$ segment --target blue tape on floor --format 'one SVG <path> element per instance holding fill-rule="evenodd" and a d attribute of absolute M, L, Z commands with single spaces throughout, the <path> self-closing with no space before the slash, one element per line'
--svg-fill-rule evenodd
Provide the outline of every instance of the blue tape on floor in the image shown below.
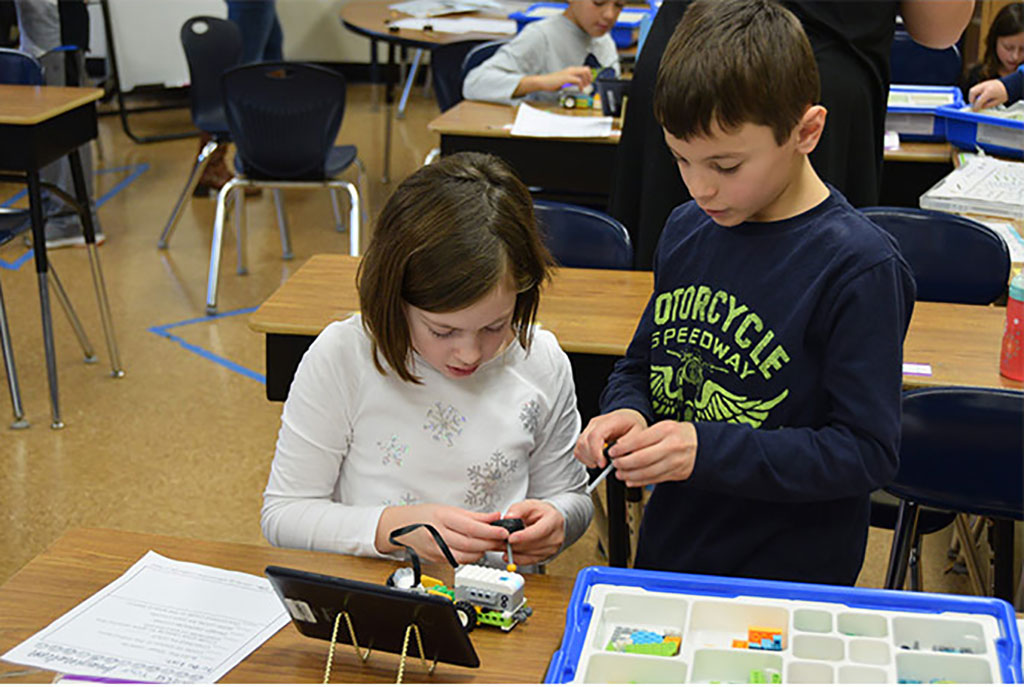
<path fill-rule="evenodd" d="M 227 317 L 254 312 L 258 308 L 250 307 L 213 315 L 190 319 L 165 325 L 150 327 L 149 331 L 178 344 L 186 350 L 196 354 L 203 358 L 222 366 L 229 370 L 259 382 L 264 385 L 266 384 L 266 377 L 237 363 L 189 342 L 180 337 L 170 333 L 170 329 L 209 322 Z"/>
<path fill-rule="evenodd" d="M 121 172 L 132 170 L 128 175 L 95 201 L 97 209 L 114 197 L 149 169 L 149 163 L 139 163 L 141 164 L 124 166 L 94 171 L 96 175 Z M 31 249 L 11 263 L 0 258 L 0 268 L 16 271 L 34 254 Z M 16 202 L 27 195 L 27 190 L 24 189 L 1 203 L 0 207 L 7 207 Z"/>

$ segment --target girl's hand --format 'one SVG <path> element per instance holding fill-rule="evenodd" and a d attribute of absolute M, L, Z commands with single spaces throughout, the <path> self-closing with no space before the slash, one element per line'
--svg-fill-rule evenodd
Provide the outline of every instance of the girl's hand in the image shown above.
<path fill-rule="evenodd" d="M 607 414 L 592 418 L 578 439 L 574 452 L 576 459 L 590 468 L 603 468 L 607 464 L 602 452 L 605 445 L 640 432 L 647 428 L 647 421 L 640 412 L 630 409 L 619 409 Z M 609 452 L 613 457 L 623 452 Z"/>
<path fill-rule="evenodd" d="M 397 506 L 385 508 L 378 522 L 375 541 L 377 552 L 388 553 L 403 549 L 388 542 L 388 535 L 397 528 L 416 523 L 430 523 L 440 533 L 458 563 L 474 563 L 487 551 L 504 550 L 508 532 L 503 528 L 487 524 L 502 517 L 498 512 L 480 513 L 441 504 L 417 504 L 409 506 Z M 398 541 L 413 547 L 422 559 L 443 563 L 446 559 L 431 535 L 424 527 L 401 537 Z"/>
<path fill-rule="evenodd" d="M 564 541 L 565 527 L 564 519 L 561 513 L 549 503 L 534 499 L 528 499 L 510 506 L 503 517 L 508 518 L 522 518 L 526 528 L 512 534 L 507 538 L 512 547 L 515 564 L 520 565 L 536 563 L 547 559 L 559 551 Z"/>
<path fill-rule="evenodd" d="M 970 89 L 968 95 L 968 99 L 974 111 L 997 106 L 1006 102 L 1008 95 L 1004 83 L 998 79 L 991 79 L 977 84 Z"/>
<path fill-rule="evenodd" d="M 642 431 L 626 433 L 609 450 L 609 455 L 613 458 L 617 477 L 629 487 L 638 487 L 662 482 L 687 480 L 692 474 L 696 460 L 698 444 L 695 426 L 688 422 L 662 421 Z"/>

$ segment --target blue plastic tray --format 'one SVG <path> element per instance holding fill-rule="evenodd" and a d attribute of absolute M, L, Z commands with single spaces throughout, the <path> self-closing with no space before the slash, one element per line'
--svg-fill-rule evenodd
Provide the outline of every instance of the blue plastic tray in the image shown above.
<path fill-rule="evenodd" d="M 611 31 L 611 35 L 617 47 L 624 48 L 631 46 L 635 39 L 635 30 L 639 28 L 644 16 L 650 12 L 646 10 L 641 10 L 636 7 L 626 7 L 622 12 L 615 26 Z M 562 11 L 567 7 L 567 3 L 549 2 L 539 2 L 531 5 L 526 9 L 509 15 L 509 19 L 514 19 L 517 23 L 517 31 L 521 31 L 526 24 L 544 18 L 543 10 L 555 10 Z"/>
<path fill-rule="evenodd" d="M 972 151 L 979 147 L 987 152 L 1008 157 L 1024 158 L 1024 122 L 987 115 L 982 112 L 962 111 L 962 106 L 943 106 L 939 111 L 945 124 L 947 140 L 960 148 Z"/>
<path fill-rule="evenodd" d="M 583 681 L 581 658 L 608 658 L 631 661 L 641 669 L 635 674 L 615 668 L 596 673 L 599 682 L 637 681 L 642 682 L 672 681 L 683 682 L 686 666 L 677 675 L 651 673 L 651 666 L 666 666 L 675 659 L 625 654 L 595 648 L 603 621 L 602 612 L 622 614 L 633 612 L 657 625 L 655 618 L 660 609 L 676 603 L 674 598 L 642 596 L 649 592 L 677 595 L 691 625 L 696 624 L 697 603 L 708 607 L 718 605 L 742 614 L 747 609 L 768 613 L 793 613 L 792 630 L 785 629 L 786 652 L 791 641 L 824 640 L 853 647 L 854 642 L 896 645 L 886 651 L 893 658 L 885 671 L 904 679 L 899 666 L 924 660 L 944 666 L 985 661 L 997 663 L 999 675 L 989 675 L 994 682 L 1021 683 L 1021 644 L 1012 607 L 1002 600 L 987 598 L 681 574 L 605 567 L 589 567 L 579 571 L 569 604 L 562 644 L 551 659 L 545 683 Z M 898 644 L 908 639 L 897 639 L 897 622 L 922 628 L 925 633 L 938 626 L 948 626 L 958 632 L 963 626 L 998 627 L 998 631 L 983 632 L 983 637 L 967 634 L 984 656 L 963 656 L 940 653 L 940 649 L 910 651 Z M 706 644 L 695 651 L 715 654 L 729 666 L 753 658 L 774 661 L 782 670 L 783 652 L 726 648 L 707 648 Z M 843 618 L 871 617 L 874 610 L 893 631 L 884 635 L 842 636 L 852 634 L 843 629 Z M 819 614 L 830 613 L 837 618 L 836 631 L 811 629 L 799 626 L 796 613 Z M 825 659 L 810 661 L 798 657 L 795 648 L 782 678 L 786 683 L 789 669 L 797 664 L 825 666 L 831 675 L 832 669 Z M 603 609 L 602 598 L 623 595 L 635 597 L 625 604 L 621 599 Z M 596 610 L 590 595 L 595 585 L 613 585 L 616 589 L 599 588 Z M 684 646 L 693 627 L 680 627 Z M 592 643 L 585 646 L 591 623 L 596 623 Z M 942 614 L 964 614 L 989 617 L 974 619 Z M 857 670 L 857 666 L 844 665 L 843 670 Z M 749 625 L 764 624 L 755 619 Z M 784 601 L 774 607 L 771 601 Z M 812 632 L 827 633 L 815 637 Z"/>
<path fill-rule="evenodd" d="M 890 105 L 887 107 L 886 130 L 896 130 L 900 135 L 901 140 L 920 141 L 946 141 L 946 123 L 941 115 L 939 106 L 919 105 Z M 964 103 L 960 89 L 955 87 L 935 86 L 890 85 L 890 99 L 893 95 L 934 94 L 952 98 L 952 107 L 962 107 Z"/>

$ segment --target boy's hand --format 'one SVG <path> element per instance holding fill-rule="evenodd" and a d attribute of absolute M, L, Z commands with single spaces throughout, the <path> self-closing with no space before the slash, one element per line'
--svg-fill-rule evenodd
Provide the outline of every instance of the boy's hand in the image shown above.
<path fill-rule="evenodd" d="M 551 73 L 529 77 L 524 77 L 524 82 L 528 79 L 533 82 L 531 91 L 557 91 L 565 85 L 570 84 L 580 89 L 586 88 L 592 82 L 592 69 L 582 66 L 573 66 Z"/>
<path fill-rule="evenodd" d="M 526 528 L 512 534 L 507 538 L 512 547 L 515 565 L 521 565 L 535 563 L 545 560 L 558 552 L 564 541 L 564 533 L 565 525 L 563 515 L 549 503 L 534 499 L 528 499 L 510 506 L 503 517 L 510 518 L 522 518 Z"/>
<path fill-rule="evenodd" d="M 614 460 L 616 477 L 625 483 L 627 487 L 639 487 L 662 482 L 687 480 L 691 475 L 695 466 L 698 444 L 695 426 L 688 422 L 662 421 L 642 431 L 626 433 L 609 450 L 609 454 Z"/>
<path fill-rule="evenodd" d="M 970 89 L 968 95 L 968 99 L 973 110 L 976 111 L 996 106 L 1006 102 L 1008 95 L 1004 83 L 998 79 L 991 79 L 977 84 Z"/>
<path fill-rule="evenodd" d="M 378 552 L 385 553 L 402 550 L 388 541 L 389 534 L 397 528 L 416 523 L 430 523 L 440 534 L 459 563 L 474 563 L 488 550 L 503 550 L 508 534 L 504 528 L 488 524 L 502 516 L 499 512 L 480 513 L 441 504 L 418 504 L 417 505 L 387 507 L 381 514 L 376 530 L 375 545 Z M 445 560 L 437 544 L 427 530 L 421 528 L 402 537 L 398 541 L 413 547 L 422 559 L 438 562 Z"/>
<path fill-rule="evenodd" d="M 604 446 L 623 437 L 638 433 L 647 428 L 647 422 L 643 415 L 635 410 L 622 408 L 591 419 L 578 440 L 574 452 L 576 459 L 590 468 L 603 468 L 607 464 L 603 454 Z M 611 452 L 613 457 L 623 452 Z"/>

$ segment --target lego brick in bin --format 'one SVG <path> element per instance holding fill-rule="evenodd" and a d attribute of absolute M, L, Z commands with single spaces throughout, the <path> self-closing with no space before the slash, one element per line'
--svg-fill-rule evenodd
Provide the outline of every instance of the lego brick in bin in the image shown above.
<path fill-rule="evenodd" d="M 644 17 L 651 12 L 648 8 L 627 7 L 622 10 L 616 23 L 611 32 L 611 36 L 618 48 L 625 48 L 631 46 L 635 40 L 635 32 L 639 27 Z M 538 20 L 561 13 L 567 8 L 566 3 L 550 2 L 539 2 L 531 5 L 525 9 L 508 15 L 510 19 L 514 19 L 517 23 L 517 31 L 521 31 L 526 24 Z"/>

